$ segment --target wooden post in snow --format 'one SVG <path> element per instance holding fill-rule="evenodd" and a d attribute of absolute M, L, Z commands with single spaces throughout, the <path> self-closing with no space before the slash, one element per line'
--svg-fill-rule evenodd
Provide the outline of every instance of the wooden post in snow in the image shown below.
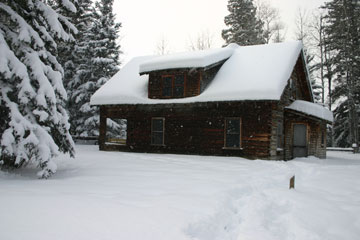
<path fill-rule="evenodd" d="M 290 189 L 295 189 L 295 174 L 290 180 L 289 190 Z"/>

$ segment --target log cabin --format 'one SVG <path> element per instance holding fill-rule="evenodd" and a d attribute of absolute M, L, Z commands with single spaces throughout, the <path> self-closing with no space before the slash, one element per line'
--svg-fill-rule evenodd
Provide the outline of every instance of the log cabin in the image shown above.
<path fill-rule="evenodd" d="M 91 105 L 100 107 L 100 125 L 99 150 L 185 154 L 239 156 L 252 159 L 288 160 L 298 157 L 306 157 L 311 155 L 321 158 L 326 158 L 326 125 L 333 121 L 333 114 L 324 107 L 315 103 L 305 59 L 302 43 L 298 41 L 263 45 L 243 46 L 232 44 L 222 48 L 158 56 L 135 57 L 128 63 L 91 97 Z M 108 120 L 126 122 L 126 129 L 122 137 L 110 136 L 107 130 Z"/>

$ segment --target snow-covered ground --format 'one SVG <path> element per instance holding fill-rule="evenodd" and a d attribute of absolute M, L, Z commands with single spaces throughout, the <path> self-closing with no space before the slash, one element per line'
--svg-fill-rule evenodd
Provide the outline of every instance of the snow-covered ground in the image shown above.
<path fill-rule="evenodd" d="M 0 172 L 0 240 L 7 240 L 66 240 L 105 240 L 110 239 L 123 240 L 177 240 L 181 239 L 218 240 L 266 240 L 270 239 L 309 240 L 324 239 L 328 240 L 359 239 L 360 233 L 360 155 L 346 152 L 328 152 L 328 159 L 322 160 L 314 158 L 298 159 L 290 162 L 252 161 L 234 157 L 221 157 L 147 154 L 97 151 L 97 146 L 78 145 L 76 160 L 68 160 L 65 156 L 57 160 L 58 171 L 50 180 L 36 180 L 36 170 L 22 170 L 14 174 Z M 288 190 L 289 178 L 295 174 L 296 178 L 296 190 Z"/>

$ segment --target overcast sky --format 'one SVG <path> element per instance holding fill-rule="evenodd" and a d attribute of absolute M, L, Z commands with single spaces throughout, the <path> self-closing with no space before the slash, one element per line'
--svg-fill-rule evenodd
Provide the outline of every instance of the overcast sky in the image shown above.
<path fill-rule="evenodd" d="M 166 40 L 171 52 L 187 51 L 190 44 L 191 39 L 195 40 L 200 32 L 208 31 L 213 37 L 213 47 L 220 47 L 224 43 L 221 37 L 221 30 L 225 28 L 224 17 L 228 15 L 227 6 L 227 0 L 127 0 L 114 0 L 114 11 L 117 16 L 117 20 L 122 23 L 120 44 L 124 53 L 122 57 L 123 62 L 129 61 L 132 57 L 153 54 L 156 52 L 156 47 L 162 38 Z M 326 0 L 267 0 L 272 6 L 279 9 L 281 17 L 287 28 L 287 39 L 293 39 L 293 32 L 294 17 L 298 8 L 308 9 L 310 11 L 317 8 L 323 4 Z"/>

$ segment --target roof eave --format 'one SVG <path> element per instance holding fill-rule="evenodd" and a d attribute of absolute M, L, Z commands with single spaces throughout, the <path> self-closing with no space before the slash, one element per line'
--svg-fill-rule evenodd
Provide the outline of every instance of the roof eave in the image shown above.
<path fill-rule="evenodd" d="M 292 109 L 286 108 L 284 110 L 293 114 L 304 117 L 309 118 L 316 121 L 323 121 L 327 123 L 328 124 L 332 124 L 332 121 L 330 121 L 326 119 L 317 117 L 303 112 Z"/>

